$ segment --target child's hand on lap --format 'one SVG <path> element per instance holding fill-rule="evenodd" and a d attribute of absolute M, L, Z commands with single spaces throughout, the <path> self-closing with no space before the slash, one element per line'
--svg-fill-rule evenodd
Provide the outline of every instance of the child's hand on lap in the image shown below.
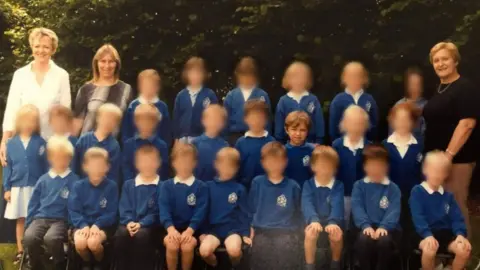
<path fill-rule="evenodd" d="M 129 222 L 126 226 L 127 231 L 129 232 L 130 236 L 133 236 L 132 231 L 133 228 L 135 223 L 133 222 Z"/>
<path fill-rule="evenodd" d="M 191 228 L 187 228 L 181 235 L 181 242 L 183 243 L 187 243 L 191 241 L 192 239 L 193 234 L 193 230 Z"/>
<path fill-rule="evenodd" d="M 4 194 L 4 199 L 8 202 L 10 202 L 11 198 L 11 191 L 6 191 Z"/>
<path fill-rule="evenodd" d="M 459 234 L 455 240 L 456 244 L 460 246 L 461 249 L 469 252 L 472 249 L 471 244 L 464 236 L 460 235 Z"/>
<path fill-rule="evenodd" d="M 317 234 L 323 231 L 323 228 L 319 222 L 312 222 L 307 228 L 307 230 L 313 230 L 314 233 Z"/>
<path fill-rule="evenodd" d="M 252 244 L 252 239 L 248 237 L 244 236 L 243 237 L 243 242 L 248 245 L 251 246 Z"/>
<path fill-rule="evenodd" d="M 90 228 L 87 226 L 85 227 L 79 231 L 79 234 L 84 237 L 87 238 L 90 236 Z"/>
<path fill-rule="evenodd" d="M 364 234 L 371 237 L 371 238 L 375 239 L 375 230 L 374 232 L 373 228 L 369 227 L 363 230 L 363 234 Z"/>
<path fill-rule="evenodd" d="M 325 231 L 329 234 L 333 234 L 331 235 L 336 236 L 342 233 L 341 229 L 338 225 L 334 224 L 330 224 L 325 227 Z"/>
<path fill-rule="evenodd" d="M 375 237 L 373 238 L 377 239 L 381 237 L 382 236 L 386 236 L 388 235 L 388 231 L 382 228 L 378 228 L 375 233 Z"/>
<path fill-rule="evenodd" d="M 90 235 L 93 236 L 99 236 L 100 234 L 100 229 L 95 225 L 93 225 L 90 229 Z"/>
<path fill-rule="evenodd" d="M 168 235 L 170 238 L 179 243 L 181 242 L 181 234 L 172 226 L 167 229 Z"/>
<path fill-rule="evenodd" d="M 140 229 L 141 227 L 140 223 L 133 223 L 131 231 L 131 236 L 135 235 Z"/>
<path fill-rule="evenodd" d="M 425 241 L 425 247 L 429 249 L 435 250 L 439 247 L 439 243 L 438 242 L 433 236 L 430 236 L 426 238 L 422 241 Z"/>

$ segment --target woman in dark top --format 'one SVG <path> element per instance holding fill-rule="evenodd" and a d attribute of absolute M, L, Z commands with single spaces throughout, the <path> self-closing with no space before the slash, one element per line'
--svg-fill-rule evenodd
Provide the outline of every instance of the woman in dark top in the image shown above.
<path fill-rule="evenodd" d="M 92 62 L 93 79 L 81 87 L 78 91 L 74 106 L 75 128 L 77 135 L 81 135 L 87 132 L 92 131 L 95 127 L 95 115 L 99 107 L 105 103 L 112 103 L 120 107 L 124 113 L 130 101 L 132 93 L 132 89 L 130 85 L 120 80 L 119 75 L 121 64 L 120 58 L 116 49 L 111 44 L 106 44 L 97 50 Z"/>
<path fill-rule="evenodd" d="M 426 152 L 436 149 L 444 150 L 453 163 L 449 178 L 445 184 L 445 188 L 453 193 L 461 209 L 467 224 L 468 231 L 471 232 L 470 228 L 467 204 L 469 186 L 473 170 L 475 166 L 479 151 L 478 147 L 479 143 L 477 123 L 480 116 L 480 102 L 478 90 L 465 78 L 460 76 L 457 69 L 460 57 L 457 47 L 453 43 L 441 42 L 431 48 L 430 59 L 436 73 L 440 79 L 440 83 L 435 94 L 424 107 L 423 115 L 426 121 L 425 148 Z"/>

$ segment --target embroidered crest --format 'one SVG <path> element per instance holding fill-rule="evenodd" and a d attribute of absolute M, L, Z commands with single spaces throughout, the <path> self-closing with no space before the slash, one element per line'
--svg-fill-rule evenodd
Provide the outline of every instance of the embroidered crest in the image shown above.
<path fill-rule="evenodd" d="M 43 146 L 40 146 L 39 151 L 39 155 L 43 155 L 45 151 L 45 146 L 41 145 Z"/>
<path fill-rule="evenodd" d="M 445 213 L 448 214 L 449 214 L 450 206 L 447 202 L 445 205 Z"/>
<path fill-rule="evenodd" d="M 235 192 L 231 192 L 233 193 L 229 194 L 228 198 L 228 202 L 231 204 L 235 204 L 236 203 L 238 198 L 236 193 Z"/>
<path fill-rule="evenodd" d="M 420 162 L 418 163 L 422 162 L 423 157 L 422 153 L 419 153 L 417 156 L 417 162 Z"/>
<path fill-rule="evenodd" d="M 313 112 L 315 108 L 314 102 L 313 101 L 309 103 L 307 107 L 307 110 L 310 114 L 313 113 Z"/>
<path fill-rule="evenodd" d="M 69 195 L 69 191 L 67 187 L 64 187 L 60 192 L 60 194 L 61 198 L 66 199 L 67 199 Z"/>
<path fill-rule="evenodd" d="M 327 204 L 330 204 L 331 199 L 330 196 L 327 196 L 326 199 Z"/>
<path fill-rule="evenodd" d="M 260 96 L 259 99 L 261 101 L 265 102 L 266 101 L 264 96 Z"/>
<path fill-rule="evenodd" d="M 310 162 L 310 157 L 307 155 L 303 157 L 302 162 L 303 160 L 303 165 L 305 166 L 309 166 Z"/>
<path fill-rule="evenodd" d="M 155 204 L 155 202 L 154 198 L 151 198 L 148 202 L 148 208 L 153 208 Z"/>
<path fill-rule="evenodd" d="M 210 105 L 211 102 L 209 98 L 208 97 L 204 99 L 203 102 L 203 107 L 205 108 Z"/>
<path fill-rule="evenodd" d="M 106 208 L 107 206 L 107 200 L 104 196 L 100 201 L 99 205 L 100 205 L 101 208 Z"/>
<path fill-rule="evenodd" d="M 191 193 L 192 194 L 188 195 L 187 200 L 187 204 L 190 206 L 194 206 L 196 203 L 196 198 L 195 194 Z"/>
<path fill-rule="evenodd" d="M 368 101 L 365 106 L 366 111 L 369 112 L 371 108 L 371 103 Z"/>
<path fill-rule="evenodd" d="M 384 195 L 380 201 L 380 207 L 381 209 L 385 209 L 388 208 L 389 204 L 388 198 L 385 196 Z"/>
<path fill-rule="evenodd" d="M 282 207 L 286 207 L 287 203 L 287 197 L 286 199 L 285 195 L 281 194 L 283 195 L 280 195 L 277 199 L 277 205 Z"/>

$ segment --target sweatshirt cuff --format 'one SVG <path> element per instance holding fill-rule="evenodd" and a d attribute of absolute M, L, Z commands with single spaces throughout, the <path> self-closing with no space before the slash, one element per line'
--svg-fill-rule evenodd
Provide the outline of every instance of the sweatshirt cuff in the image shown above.
<path fill-rule="evenodd" d="M 368 228 L 372 227 L 371 224 L 365 223 L 367 224 L 363 224 L 361 227 L 362 230 L 364 230 Z"/>
<path fill-rule="evenodd" d="M 190 223 L 189 227 L 191 228 L 195 231 L 197 231 L 199 226 L 195 223 Z"/>
<path fill-rule="evenodd" d="M 165 221 L 163 224 L 164 228 L 167 229 L 172 226 L 174 226 L 172 221 Z"/>
<path fill-rule="evenodd" d="M 466 238 L 467 233 L 463 230 L 457 230 L 454 232 L 455 236 L 459 236 L 460 235 Z"/>
<path fill-rule="evenodd" d="M 428 237 L 433 236 L 432 232 L 430 231 L 426 231 L 421 234 L 421 235 L 423 239 L 427 238 Z"/>
<path fill-rule="evenodd" d="M 314 216 L 310 218 L 308 224 L 310 224 L 314 222 L 316 222 L 320 223 L 320 218 L 317 217 L 319 216 Z"/>

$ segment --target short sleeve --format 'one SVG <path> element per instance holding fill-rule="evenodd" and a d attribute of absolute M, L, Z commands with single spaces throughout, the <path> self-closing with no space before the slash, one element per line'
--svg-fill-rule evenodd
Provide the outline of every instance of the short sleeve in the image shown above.
<path fill-rule="evenodd" d="M 460 85 L 459 92 L 457 98 L 456 107 L 457 105 L 458 115 L 459 119 L 473 118 L 477 120 L 480 118 L 480 111 L 478 108 L 478 104 L 480 104 L 480 95 L 479 90 L 474 87 L 470 82 L 466 81 Z"/>

